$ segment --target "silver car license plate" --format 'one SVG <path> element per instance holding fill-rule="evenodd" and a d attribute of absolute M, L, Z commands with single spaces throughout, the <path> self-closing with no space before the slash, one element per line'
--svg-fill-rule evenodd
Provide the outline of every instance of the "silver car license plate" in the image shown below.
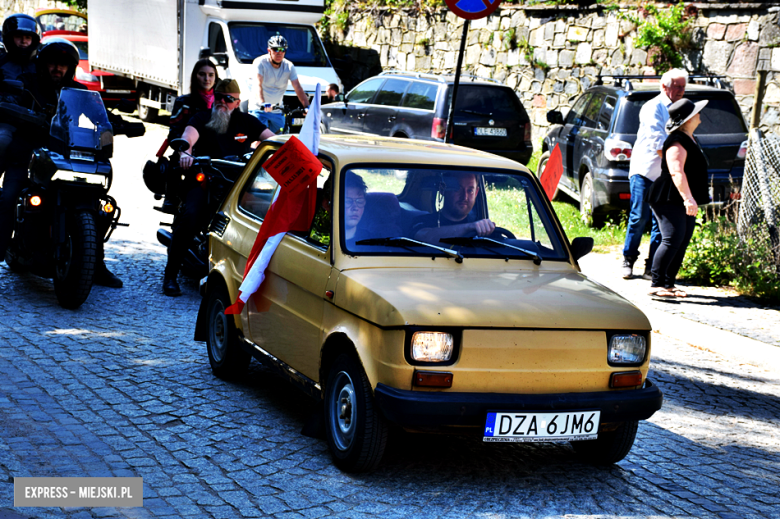
<path fill-rule="evenodd" d="M 490 136 L 507 137 L 508 133 L 506 128 L 482 127 L 475 127 L 475 135 L 480 136 Z"/>
<path fill-rule="evenodd" d="M 596 439 L 599 427 L 600 417 L 600 411 L 595 410 L 571 412 L 488 412 L 483 441 L 488 442 L 562 442 L 576 440 L 589 440 Z"/>

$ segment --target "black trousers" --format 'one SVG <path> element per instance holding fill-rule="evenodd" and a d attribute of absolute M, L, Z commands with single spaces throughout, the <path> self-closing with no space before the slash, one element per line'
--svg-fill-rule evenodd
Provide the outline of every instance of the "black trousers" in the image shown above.
<path fill-rule="evenodd" d="M 209 215 L 207 210 L 208 192 L 200 185 L 196 185 L 187 191 L 184 198 L 184 211 L 177 216 L 172 235 L 172 241 L 168 251 L 168 259 L 164 275 L 174 277 L 178 274 L 185 256 L 199 229 L 208 222 Z"/>
<path fill-rule="evenodd" d="M 28 185 L 28 175 L 27 168 L 19 165 L 10 165 L 4 175 L 2 194 L 0 196 L 0 261 L 4 261 L 6 249 L 10 241 L 13 229 L 16 209 L 18 198 L 22 190 Z"/>
<path fill-rule="evenodd" d="M 652 267 L 652 281 L 651 286 L 655 288 L 669 288 L 673 287 L 695 228 L 696 216 L 687 216 L 685 207 L 681 205 L 669 204 L 651 204 L 652 209 L 658 221 L 662 237 L 661 243 L 656 252 Z"/>

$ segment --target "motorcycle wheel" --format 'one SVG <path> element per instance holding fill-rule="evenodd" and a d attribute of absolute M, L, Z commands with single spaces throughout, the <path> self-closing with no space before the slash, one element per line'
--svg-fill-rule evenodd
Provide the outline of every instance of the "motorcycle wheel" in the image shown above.
<path fill-rule="evenodd" d="M 23 273 L 27 271 L 26 266 L 20 262 L 18 257 L 18 253 L 12 249 L 10 245 L 5 254 L 5 259 L 6 263 L 10 270 L 16 273 Z"/>
<path fill-rule="evenodd" d="M 79 211 L 71 216 L 66 225 L 66 241 L 60 248 L 59 253 L 55 259 L 54 285 L 55 293 L 59 303 L 63 308 L 76 309 L 87 299 L 92 288 L 96 266 L 98 246 L 96 225 L 92 214 L 87 211 Z"/>

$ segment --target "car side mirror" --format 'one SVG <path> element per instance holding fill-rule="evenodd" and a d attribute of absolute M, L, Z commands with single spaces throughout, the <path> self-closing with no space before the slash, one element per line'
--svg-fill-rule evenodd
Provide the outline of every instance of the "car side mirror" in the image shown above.
<path fill-rule="evenodd" d="M 218 66 L 225 68 L 227 68 L 229 63 L 229 58 L 227 54 L 228 53 L 216 53 L 211 56 L 216 62 Z"/>
<path fill-rule="evenodd" d="M 200 51 L 199 52 L 198 59 L 203 59 L 208 58 L 212 56 L 212 52 L 210 48 L 206 47 L 201 47 Z"/>
<path fill-rule="evenodd" d="M 547 121 L 552 124 L 563 124 L 564 120 L 561 112 L 556 110 L 552 110 L 547 112 Z"/>
<path fill-rule="evenodd" d="M 577 260 L 591 252 L 593 248 L 594 244 L 593 238 L 589 237 L 576 237 L 571 243 L 571 251 L 573 256 L 575 260 Z"/>
<path fill-rule="evenodd" d="M 180 153 L 188 150 L 190 146 L 188 141 L 182 138 L 173 139 L 169 144 L 172 149 Z"/>

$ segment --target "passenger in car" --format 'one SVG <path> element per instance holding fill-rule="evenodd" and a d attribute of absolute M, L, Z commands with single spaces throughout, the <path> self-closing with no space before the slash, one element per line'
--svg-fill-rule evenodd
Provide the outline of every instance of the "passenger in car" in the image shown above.
<path fill-rule="evenodd" d="M 414 239 L 430 243 L 438 242 L 441 238 L 452 237 L 459 237 L 488 236 L 494 232 L 496 225 L 489 219 L 476 220 L 475 216 L 471 213 L 479 193 L 477 178 L 475 174 L 466 172 L 444 174 L 443 201 L 443 206 L 440 211 L 424 215 L 418 218 L 411 227 Z"/>
<path fill-rule="evenodd" d="M 345 239 L 349 245 L 360 239 L 363 239 L 371 237 L 365 228 L 358 228 L 364 213 L 366 205 L 366 193 L 367 187 L 362 177 L 350 171 L 347 174 L 345 181 L 344 216 L 344 221 Z"/>

